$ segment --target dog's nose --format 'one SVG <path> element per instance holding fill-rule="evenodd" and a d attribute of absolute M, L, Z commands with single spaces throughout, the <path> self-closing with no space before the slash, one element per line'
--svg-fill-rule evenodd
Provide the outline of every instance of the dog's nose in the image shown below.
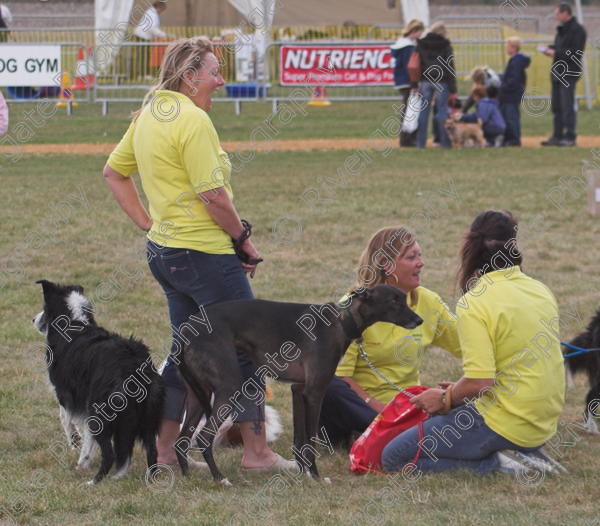
<path fill-rule="evenodd" d="M 411 329 L 420 326 L 423 322 L 424 321 L 420 318 L 418 318 L 412 321 L 412 325 Z"/>

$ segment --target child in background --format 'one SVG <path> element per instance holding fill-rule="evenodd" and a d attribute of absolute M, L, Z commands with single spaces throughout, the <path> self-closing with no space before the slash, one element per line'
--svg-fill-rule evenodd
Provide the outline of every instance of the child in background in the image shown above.
<path fill-rule="evenodd" d="M 530 64 L 531 58 L 519 52 L 522 44 L 521 38 L 513 36 L 506 39 L 505 44 L 505 49 L 510 58 L 502 78 L 499 95 L 500 109 L 506 123 L 506 128 L 504 142 L 504 146 L 521 146 L 521 136 L 520 113 L 519 107 L 525 90 L 526 82 L 526 74 L 525 70 Z"/>
<path fill-rule="evenodd" d="M 0 135 L 4 135 L 8 131 L 9 123 L 9 118 L 8 107 L 1 90 L 0 93 Z"/>
<path fill-rule="evenodd" d="M 472 83 L 471 92 L 477 87 L 481 87 L 487 90 L 487 88 L 492 87 L 499 88 L 501 83 L 500 78 L 496 72 L 491 68 L 487 66 L 477 66 L 471 73 L 471 79 Z M 464 103 L 461 111 L 466 114 L 475 104 L 471 94 Z"/>
<path fill-rule="evenodd" d="M 498 89 L 490 85 L 487 90 L 482 87 L 477 87 L 473 89 L 471 96 L 475 102 L 476 110 L 474 113 L 463 115 L 459 119 L 464 122 L 476 123 L 479 118 L 482 122 L 482 130 L 488 145 L 497 147 L 501 146 L 503 141 L 506 125 L 499 108 L 499 103 L 496 97 L 498 93 Z"/>

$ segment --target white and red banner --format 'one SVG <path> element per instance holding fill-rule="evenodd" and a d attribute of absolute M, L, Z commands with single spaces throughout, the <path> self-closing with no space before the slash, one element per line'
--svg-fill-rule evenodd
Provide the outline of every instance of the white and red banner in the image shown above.
<path fill-rule="evenodd" d="M 393 85 L 393 63 L 389 45 L 369 45 L 344 46 L 334 45 L 315 45 L 305 46 L 285 45 L 281 46 L 280 57 L 280 83 L 285 86 L 296 85 L 352 86 L 363 85 L 379 86 L 384 85 Z"/>

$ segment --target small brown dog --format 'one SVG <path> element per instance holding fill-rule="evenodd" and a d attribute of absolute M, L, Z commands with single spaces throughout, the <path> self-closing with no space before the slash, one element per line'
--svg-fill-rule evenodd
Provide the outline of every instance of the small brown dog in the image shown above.
<path fill-rule="evenodd" d="M 480 120 L 476 123 L 468 123 L 455 121 L 454 119 L 447 119 L 445 123 L 445 127 L 452 142 L 453 148 L 471 146 L 484 147 L 486 143 L 483 134 Z"/>

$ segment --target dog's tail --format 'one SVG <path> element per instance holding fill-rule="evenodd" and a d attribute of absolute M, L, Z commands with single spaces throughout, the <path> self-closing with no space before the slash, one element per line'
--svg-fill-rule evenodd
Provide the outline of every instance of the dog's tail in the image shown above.
<path fill-rule="evenodd" d="M 143 417 L 143 426 L 147 433 L 157 435 L 162 417 L 165 400 L 165 388 L 163 378 L 157 374 L 152 374 L 150 377 L 150 383 L 147 390 L 147 396 L 143 404 L 142 419 Z"/>

